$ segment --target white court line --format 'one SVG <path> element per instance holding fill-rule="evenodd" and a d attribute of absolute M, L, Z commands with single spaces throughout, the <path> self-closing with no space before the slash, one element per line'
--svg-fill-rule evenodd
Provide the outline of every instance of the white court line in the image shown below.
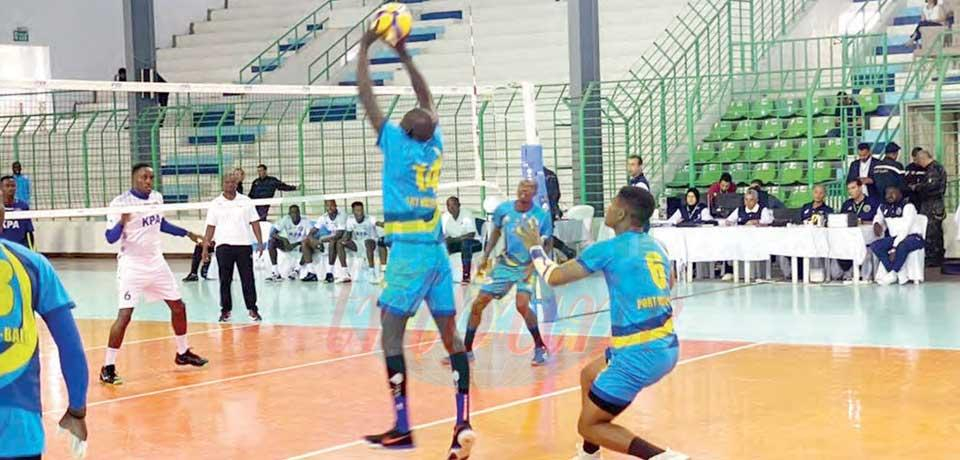
<path fill-rule="evenodd" d="M 189 332 L 184 335 L 188 336 L 203 335 L 215 332 L 229 331 L 257 326 L 261 325 L 257 323 L 239 325 L 230 327 L 212 328 L 199 331 Z M 167 335 L 164 336 L 123 342 L 123 346 L 145 343 L 156 341 L 175 339 L 176 335 Z M 90 351 L 106 349 L 106 345 L 99 346 L 85 347 L 84 351 Z M 41 357 L 49 356 L 54 353 L 41 353 Z"/>
<path fill-rule="evenodd" d="M 532 402 L 579 391 L 581 386 L 577 385 L 563 389 L 491 407 L 481 410 L 473 412 L 469 415 L 472 417 L 522 405 Z M 691 363 L 728 354 L 766 344 L 765 342 L 756 342 L 721 351 L 707 354 L 679 361 L 677 365 L 682 365 Z M 365 445 L 365 441 L 354 441 L 342 444 L 310 452 L 293 457 L 286 458 L 286 460 L 300 460 L 323 454 L 330 453 L 361 445 Z M 423 429 L 455 421 L 454 416 L 415 426 L 411 429 Z"/>
<path fill-rule="evenodd" d="M 240 375 L 192 384 L 174 387 L 117 398 L 87 403 L 88 408 L 93 407 L 168 393 L 213 385 L 288 371 L 334 363 L 369 356 L 382 354 L 382 350 L 378 350 L 316 361 Z M 434 340 L 405 345 L 404 348 L 408 348 L 434 344 L 440 342 L 440 338 Z M 66 407 L 44 411 L 43 415 L 61 414 L 66 410 Z"/>

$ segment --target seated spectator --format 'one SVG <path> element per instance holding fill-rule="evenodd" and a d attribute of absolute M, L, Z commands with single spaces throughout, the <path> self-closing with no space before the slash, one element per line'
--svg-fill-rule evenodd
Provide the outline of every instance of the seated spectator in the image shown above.
<path fill-rule="evenodd" d="M 898 273 L 902 268 L 911 252 L 924 248 L 925 244 L 922 235 L 925 229 L 919 225 L 917 217 L 919 213 L 914 205 L 904 200 L 900 188 L 890 185 L 886 190 L 885 197 L 885 202 L 881 204 L 873 222 L 875 235 L 881 238 L 868 245 L 870 249 L 877 257 L 888 273 L 876 279 L 877 283 L 883 285 L 889 285 L 899 280 L 902 285 L 908 281 L 906 277 L 899 277 Z M 884 219 L 902 218 L 906 221 L 905 226 L 906 232 L 899 234 L 895 237 L 891 235 Z M 890 251 L 894 253 L 891 260 Z"/>
<path fill-rule="evenodd" d="M 772 224 L 774 220 L 773 211 L 759 204 L 759 196 L 756 190 L 749 189 L 744 193 L 743 205 L 733 211 L 726 219 L 726 223 L 730 225 L 745 226 L 764 226 Z"/>
<path fill-rule="evenodd" d="M 870 224 L 872 223 L 879 207 L 879 200 L 873 197 L 865 195 L 863 191 L 863 184 L 859 179 L 848 181 L 847 188 L 849 199 L 845 201 L 841 208 L 841 213 L 849 213 L 856 214 L 858 225 Z M 838 260 L 834 267 L 834 278 L 842 277 L 846 278 L 853 266 L 852 260 Z M 872 272 L 872 265 L 869 259 L 863 265 L 862 275 L 864 280 L 869 280 Z"/>
<path fill-rule="evenodd" d="M 709 221 L 713 220 L 709 209 L 705 204 L 700 201 L 700 196 L 699 191 L 695 188 L 689 188 L 685 195 L 685 202 L 668 220 L 671 224 L 676 225 L 681 223 L 690 224 L 698 224 L 704 221 Z"/>
<path fill-rule="evenodd" d="M 450 254 L 460 252 L 462 264 L 462 283 L 470 283 L 473 254 L 481 249 L 481 243 L 477 238 L 475 218 L 470 211 L 462 209 L 458 198 L 452 196 L 446 201 L 447 212 L 442 215 L 441 220 L 442 229 L 447 249 Z"/>
<path fill-rule="evenodd" d="M 288 215 L 283 217 L 280 221 L 274 224 L 268 240 L 268 250 L 273 274 L 266 280 L 271 281 L 279 281 L 283 280 L 278 267 L 278 251 L 291 252 L 298 249 L 312 228 L 311 221 L 301 218 L 299 205 L 291 205 L 288 210 Z M 289 275 L 289 279 L 294 280 L 299 278 L 298 270 L 294 269 Z"/>
<path fill-rule="evenodd" d="M 714 200 L 720 195 L 726 193 L 736 193 L 736 184 L 733 183 L 731 175 L 728 173 L 724 172 L 721 176 L 718 182 L 710 186 L 707 193 L 707 206 L 711 209 L 715 208 Z"/>
<path fill-rule="evenodd" d="M 858 150 L 858 159 L 851 162 L 848 170 L 847 181 L 848 184 L 855 179 L 859 179 L 862 185 L 864 194 L 870 196 L 877 198 L 879 194 L 874 181 L 875 173 L 874 169 L 878 162 L 873 159 L 871 152 L 871 146 L 866 143 L 860 143 L 857 148 Z"/>
<path fill-rule="evenodd" d="M 946 9 L 940 4 L 938 0 L 927 0 L 921 12 L 921 19 L 912 35 L 910 37 L 915 48 L 922 48 L 922 35 L 920 29 L 921 27 L 936 26 L 947 26 L 948 16 Z"/>
<path fill-rule="evenodd" d="M 339 212 L 335 200 L 325 200 L 324 204 L 327 212 L 315 221 L 313 228 L 303 242 L 302 247 L 303 258 L 302 263 L 309 273 L 301 281 L 308 282 L 318 282 L 317 269 L 310 269 L 313 265 L 313 256 L 316 251 L 322 253 L 326 250 L 328 255 L 325 282 L 333 283 L 336 279 L 333 273 L 337 254 L 335 242 L 341 239 L 346 229 L 346 215 Z"/>
<path fill-rule="evenodd" d="M 344 273 L 339 282 L 351 282 L 350 275 L 346 260 L 346 251 L 356 253 L 360 247 L 364 247 L 368 265 L 367 272 L 367 281 L 371 283 L 379 283 L 379 279 L 375 264 L 375 254 L 377 246 L 377 225 L 375 217 L 365 215 L 363 202 L 356 201 L 351 204 L 352 215 L 348 217 L 344 234 L 336 243 L 337 251 L 341 267 Z"/>
<path fill-rule="evenodd" d="M 758 194 L 760 204 L 764 207 L 771 209 L 784 209 L 786 205 L 776 197 L 771 195 L 762 189 L 764 183 L 760 180 L 756 179 L 751 182 L 750 189 L 756 190 Z"/>
<path fill-rule="evenodd" d="M 828 215 L 834 213 L 833 209 L 825 203 L 826 193 L 825 185 L 819 184 L 813 186 L 812 195 L 812 202 L 805 204 L 801 209 L 801 213 L 800 218 L 802 222 L 807 223 L 819 224 L 826 221 Z"/>

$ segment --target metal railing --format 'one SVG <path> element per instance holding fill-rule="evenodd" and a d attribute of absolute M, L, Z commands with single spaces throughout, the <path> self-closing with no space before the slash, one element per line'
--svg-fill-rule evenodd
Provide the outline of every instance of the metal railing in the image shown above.
<path fill-rule="evenodd" d="M 326 50 L 318 55 L 308 66 L 307 79 L 307 84 L 312 84 L 321 79 L 326 80 L 330 78 L 332 69 L 336 66 L 346 64 L 351 49 L 358 45 L 363 35 L 369 28 L 374 14 L 384 2 L 374 2 L 374 8 L 370 9 L 366 15 L 350 28 L 344 32 L 342 36 L 331 44 Z"/>
<path fill-rule="evenodd" d="M 329 16 L 325 17 L 320 16 L 323 11 L 332 11 L 335 0 L 325 0 L 322 4 L 306 15 L 241 68 L 239 72 L 238 82 L 248 84 L 263 81 L 263 76 L 267 67 L 281 65 L 283 57 L 288 53 L 294 53 L 304 45 L 303 41 L 307 38 L 313 38 L 321 31 L 329 20 Z"/>

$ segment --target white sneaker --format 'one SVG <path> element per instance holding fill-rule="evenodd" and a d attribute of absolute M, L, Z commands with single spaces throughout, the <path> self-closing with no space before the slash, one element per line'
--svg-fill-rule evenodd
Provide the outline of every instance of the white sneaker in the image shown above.
<path fill-rule="evenodd" d="M 721 278 L 722 281 L 732 281 L 733 279 L 733 275 L 729 273 L 725 273 Z"/>
<path fill-rule="evenodd" d="M 897 272 L 887 272 L 886 274 L 876 279 L 877 284 L 882 285 L 889 285 L 894 283 L 898 281 L 898 276 Z"/>
<path fill-rule="evenodd" d="M 336 278 L 334 282 L 338 284 L 347 283 L 351 283 L 352 281 L 350 275 L 346 273 Z"/>
<path fill-rule="evenodd" d="M 649 459 L 650 460 L 690 460 L 689 456 L 685 454 L 667 449 L 666 451 Z"/>
<path fill-rule="evenodd" d="M 368 271 L 368 282 L 371 284 L 379 284 L 380 282 L 380 276 L 378 272 L 375 268 L 370 268 Z"/>
<path fill-rule="evenodd" d="M 577 444 L 577 454 L 570 460 L 598 460 L 602 459 L 601 450 L 599 450 L 592 454 L 586 453 L 583 449 L 582 444 Z"/>

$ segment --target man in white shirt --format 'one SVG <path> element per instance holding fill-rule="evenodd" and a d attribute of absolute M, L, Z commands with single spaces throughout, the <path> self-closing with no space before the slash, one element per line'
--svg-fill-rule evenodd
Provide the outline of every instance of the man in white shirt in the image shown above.
<path fill-rule="evenodd" d="M 749 189 L 744 193 L 743 204 L 732 212 L 726 219 L 726 224 L 731 225 L 764 226 L 772 224 L 774 220 L 773 212 L 759 203 L 759 197 L 757 191 L 753 189 Z"/>
<path fill-rule="evenodd" d="M 470 283 L 473 254 L 483 246 L 477 238 L 475 218 L 469 210 L 461 209 L 459 198 L 451 195 L 446 202 L 447 212 L 442 215 L 441 220 L 442 229 L 447 249 L 450 254 L 460 252 L 462 263 L 462 283 Z"/>
<path fill-rule="evenodd" d="M 363 202 L 356 201 L 351 204 L 352 215 L 348 218 L 343 236 L 337 241 L 336 246 L 340 262 L 342 274 L 336 281 L 340 283 L 350 282 L 351 280 L 346 261 L 346 251 L 357 252 L 361 246 L 365 248 L 368 265 L 367 276 L 368 281 L 372 283 L 378 283 L 379 279 L 375 267 L 375 261 L 374 257 L 377 246 L 377 230 L 376 219 L 372 216 L 365 216 Z"/>
<path fill-rule="evenodd" d="M 923 237 L 924 227 L 920 225 L 917 218 L 918 214 L 916 207 L 912 204 L 903 199 L 901 190 L 896 186 L 888 186 L 885 192 L 885 202 L 881 204 L 873 220 L 874 232 L 879 239 L 869 244 L 869 248 L 877 257 L 886 270 L 886 275 L 876 277 L 877 284 L 888 285 L 898 281 L 902 284 L 907 283 L 908 278 L 898 276 L 910 253 L 924 248 L 925 244 Z M 885 219 L 902 218 L 904 222 L 901 230 L 894 236 L 889 229 Z M 890 255 L 890 251 L 894 252 L 892 261 Z"/>
<path fill-rule="evenodd" d="M 111 244 L 119 242 L 120 246 L 117 258 L 118 300 L 118 317 L 111 327 L 104 365 L 100 370 L 100 382 L 117 386 L 123 382 L 116 370 L 116 359 L 133 312 L 141 297 L 145 297 L 147 301 L 164 300 L 170 309 L 177 347 L 176 364 L 203 367 L 208 361 L 191 352 L 186 338 L 187 326 L 185 307 L 175 279 L 163 256 L 162 249 L 161 232 L 198 241 L 199 236 L 166 221 L 161 212 L 148 208 L 164 204 L 162 195 L 152 189 L 154 174 L 152 168 L 146 164 L 137 164 L 132 169 L 131 177 L 132 185 L 131 189 L 112 200 L 109 207 L 145 206 L 144 212 L 114 214 L 108 215 L 108 227 L 105 233 L 106 240 Z"/>
<path fill-rule="evenodd" d="M 239 177 L 235 174 L 227 174 L 223 180 L 223 193 L 213 201 L 207 213 L 206 228 L 203 250 L 203 260 L 208 261 L 210 257 L 208 248 L 211 241 L 216 241 L 215 251 L 218 263 L 221 313 L 219 322 L 227 322 L 231 319 L 232 303 L 231 287 L 235 264 L 239 272 L 245 304 L 251 320 L 258 322 L 262 320 L 258 310 L 253 267 L 253 252 L 252 241 L 256 241 L 258 256 L 264 251 L 259 222 L 260 217 L 248 197 L 237 192 Z"/>
<path fill-rule="evenodd" d="M 874 179 L 874 168 L 879 163 L 873 160 L 871 144 L 861 143 L 858 146 L 858 159 L 851 162 L 848 172 L 847 181 L 848 183 L 856 179 L 860 179 L 864 195 L 873 197 L 879 199 L 881 191 L 877 191 Z"/>
<path fill-rule="evenodd" d="M 311 269 L 314 253 L 319 252 L 328 254 L 325 282 L 330 283 L 335 282 L 334 271 L 337 252 L 335 243 L 341 239 L 346 229 L 346 214 L 339 213 L 336 200 L 324 200 L 326 213 L 316 220 L 313 229 L 302 244 L 303 262 L 307 268 L 308 274 L 301 280 L 307 282 L 318 282 L 316 267 Z"/>
<path fill-rule="evenodd" d="M 286 215 L 272 227 L 268 245 L 268 250 L 272 268 L 272 275 L 266 281 L 282 281 L 278 266 L 278 251 L 291 252 L 300 247 L 302 242 L 311 230 L 312 224 L 309 220 L 303 219 L 302 220 L 299 205 L 291 205 Z M 298 279 L 298 272 L 295 268 L 288 276 L 292 280 Z M 263 215 L 258 209 L 258 214 Z"/>

